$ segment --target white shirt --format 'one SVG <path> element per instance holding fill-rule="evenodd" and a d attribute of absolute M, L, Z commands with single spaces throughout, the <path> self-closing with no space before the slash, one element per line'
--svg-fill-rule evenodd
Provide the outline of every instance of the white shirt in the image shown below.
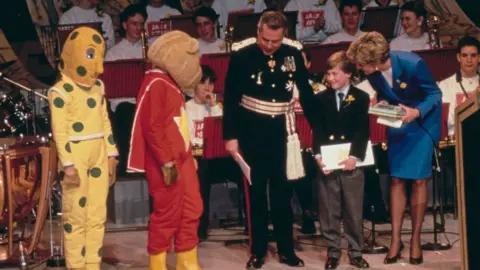
<path fill-rule="evenodd" d="M 253 9 L 255 14 L 256 13 L 261 13 L 266 7 L 264 0 L 222 0 L 225 2 L 225 6 L 228 12 L 243 10 L 249 9 Z"/>
<path fill-rule="evenodd" d="M 209 117 L 222 116 L 223 112 L 219 105 L 211 106 L 197 103 L 192 99 L 185 103 L 187 116 L 189 123 L 190 138 L 193 144 L 201 146 L 203 145 L 203 136 L 204 118 Z"/>
<path fill-rule="evenodd" d="M 220 39 L 216 39 L 214 42 L 210 43 L 200 38 L 197 39 L 197 40 L 199 44 L 199 50 L 201 55 L 206 54 L 211 54 L 216 53 L 225 52 L 226 49 L 224 41 Z"/>
<path fill-rule="evenodd" d="M 59 21 L 59 25 L 72 24 L 78 24 L 89 23 L 102 22 L 102 27 L 103 35 L 106 40 L 107 49 L 112 48 L 115 44 L 115 36 L 112 23 L 112 20 L 109 14 L 104 13 L 100 18 L 97 14 L 95 8 L 89 9 L 84 9 L 77 6 L 74 6 L 62 15 Z"/>
<path fill-rule="evenodd" d="M 360 35 L 364 34 L 364 32 L 359 30 L 357 30 L 356 34 L 353 36 L 349 34 L 343 29 L 337 33 L 330 36 L 322 43 L 325 44 L 335 43 L 344 42 L 351 42 L 357 39 Z"/>
<path fill-rule="evenodd" d="M 402 34 L 404 34 L 404 30 L 402 26 L 401 25 L 401 12 L 399 11 L 396 21 L 394 33 L 394 36 L 398 36 Z M 371 0 L 368 4 L 364 6 L 363 10 L 366 10 L 367 8 L 374 7 L 380 7 L 380 6 L 375 0 Z M 396 0 L 392 0 L 391 2 L 390 0 L 389 6 L 399 6 Z M 365 11 L 361 13 L 360 26 L 363 24 L 363 20 L 365 15 Z"/>
<path fill-rule="evenodd" d="M 430 49 L 430 47 L 428 43 L 428 35 L 429 34 L 425 33 L 419 38 L 414 38 L 410 37 L 406 34 L 401 35 L 394 39 L 390 42 L 390 48 L 393 52 L 393 50 L 400 51 L 408 51 L 421 50 Z"/>
<path fill-rule="evenodd" d="M 390 68 L 384 71 L 381 71 L 382 76 L 383 76 L 387 83 L 390 87 L 391 89 L 393 86 L 393 70 L 391 66 Z"/>
<path fill-rule="evenodd" d="M 335 89 L 335 93 L 337 106 L 337 110 L 340 111 L 341 103 L 347 96 L 349 91 L 350 85 L 348 82 L 347 84 L 339 89 Z M 343 95 L 342 99 L 340 100 L 339 92 L 340 93 L 344 94 Z"/>
<path fill-rule="evenodd" d="M 319 0 L 290 0 L 283 11 L 298 11 L 298 23 L 296 29 L 297 40 L 312 42 L 322 42 L 330 35 L 339 31 L 342 29 L 342 21 L 338 9 L 333 0 L 326 0 L 325 5 L 318 5 Z M 325 27 L 316 33 L 313 26 L 314 24 L 314 20 L 304 20 L 304 14 L 315 12 L 316 11 L 323 11 L 325 22 Z"/>
<path fill-rule="evenodd" d="M 141 40 L 137 41 L 136 43 L 132 43 L 126 39 L 124 38 L 124 39 L 107 51 L 105 59 L 105 61 L 112 61 L 128 59 L 141 59 L 143 58 L 142 49 L 142 45 Z"/>
<path fill-rule="evenodd" d="M 173 15 L 181 15 L 181 14 L 178 10 L 171 7 L 167 5 L 162 5 L 162 7 L 157 8 L 150 5 L 147 5 L 146 10 L 148 16 L 146 21 L 147 23 L 153 21 L 157 22 L 161 20 L 162 19 L 167 18 Z"/>
<path fill-rule="evenodd" d="M 456 74 L 453 75 L 445 79 L 438 84 L 442 92 L 442 102 L 450 104 L 449 108 L 448 125 L 448 135 L 453 135 L 455 131 L 455 122 L 454 124 L 455 116 L 455 108 L 459 105 L 466 100 L 465 95 L 459 82 L 457 82 Z M 464 88 L 467 93 L 473 92 L 479 85 L 479 76 L 477 75 L 470 78 L 461 77 L 461 82 Z"/>

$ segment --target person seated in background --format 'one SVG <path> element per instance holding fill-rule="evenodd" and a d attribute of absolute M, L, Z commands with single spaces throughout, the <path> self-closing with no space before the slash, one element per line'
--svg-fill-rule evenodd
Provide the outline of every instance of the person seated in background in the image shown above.
<path fill-rule="evenodd" d="M 165 18 L 167 18 L 174 15 L 181 15 L 181 14 L 178 10 L 167 5 L 165 0 L 149 0 L 149 4 L 146 6 L 146 10 L 148 17 L 147 23 L 151 21 L 155 22 Z"/>
<path fill-rule="evenodd" d="M 156 33 L 154 24 L 158 23 L 161 19 L 166 19 L 172 16 L 181 15 L 180 11 L 167 5 L 166 0 L 149 0 L 150 4 L 146 6 L 147 17 L 146 22 L 146 30 L 149 36 L 149 43 L 153 43 L 158 37 Z"/>
<path fill-rule="evenodd" d="M 397 1 L 398 0 L 370 0 L 370 2 L 365 5 L 361 14 L 360 19 L 360 27 L 362 27 L 365 14 L 365 10 L 369 8 L 374 8 L 381 7 L 383 8 L 395 6 L 398 7 L 399 5 Z M 395 26 L 394 35 L 395 37 L 400 35 L 404 33 L 404 31 L 401 25 L 400 14 L 399 12 L 396 22 Z"/>
<path fill-rule="evenodd" d="M 115 36 L 111 17 L 107 14 L 98 10 L 97 8 L 100 4 L 100 0 L 78 0 L 77 4 L 64 13 L 60 18 L 59 25 L 73 24 L 77 24 L 94 23 L 98 22 L 102 23 L 102 29 L 104 38 L 108 49 L 115 45 Z"/>
<path fill-rule="evenodd" d="M 132 4 L 125 8 L 123 12 L 120 15 L 121 30 L 119 28 L 120 35 L 123 39 L 113 47 L 108 50 L 104 61 L 111 61 L 127 59 L 139 59 L 143 58 L 141 34 L 144 29 L 145 22 L 147 18 L 147 14 L 144 7 L 136 4 Z"/>
<path fill-rule="evenodd" d="M 236 12 L 236 11 L 252 9 L 254 13 L 261 13 L 266 7 L 265 1 L 263 0 L 236 0 L 232 1 L 225 1 L 227 11 L 230 12 Z"/>
<path fill-rule="evenodd" d="M 340 6 L 340 13 L 342 21 L 343 27 L 339 32 L 328 37 L 323 43 L 324 44 L 344 42 L 350 42 L 354 40 L 364 33 L 359 28 L 360 11 L 362 10 L 362 4 L 360 0 L 342 0 Z"/>
<path fill-rule="evenodd" d="M 455 108 L 468 98 L 469 93 L 470 93 L 479 87 L 480 83 L 480 78 L 477 70 L 479 66 L 480 56 L 479 57 L 480 49 L 480 42 L 474 37 L 468 36 L 459 40 L 457 47 L 457 60 L 460 65 L 459 71 L 439 83 L 439 87 L 442 91 L 443 95 L 442 98 L 444 103 L 449 103 L 448 132 L 448 136 L 453 136 L 455 131 L 454 114 Z"/>
<path fill-rule="evenodd" d="M 182 11 L 182 15 L 187 15 L 185 16 L 193 15 L 194 12 L 198 9 L 203 6 L 203 4 L 201 0 L 180 0 L 180 3 Z"/>
<path fill-rule="evenodd" d="M 219 32 L 218 34 L 222 39 L 225 37 L 225 33 L 228 17 L 228 11 L 226 7 L 226 5 L 228 1 L 220 0 L 203 0 L 203 6 L 212 8 L 218 15 L 217 21 L 218 23 L 218 28 Z"/>
<path fill-rule="evenodd" d="M 208 233 L 210 213 L 210 195 L 211 187 L 214 182 L 221 182 L 227 179 L 237 183 L 240 194 L 243 194 L 243 175 L 235 161 L 231 157 L 206 160 L 200 155 L 195 155 L 198 165 L 197 171 L 200 184 L 200 191 L 203 202 L 203 213 L 201 217 L 198 232 L 199 239 L 204 242 L 208 237 Z M 216 80 L 216 75 L 213 69 L 207 65 L 202 65 L 202 77 L 200 83 L 196 86 L 194 97 L 185 104 L 189 124 L 190 136 L 194 149 L 203 149 L 203 137 L 204 119 L 207 117 L 215 117 L 223 115 L 221 104 L 218 103 L 214 92 L 214 84 Z"/>
<path fill-rule="evenodd" d="M 393 51 L 411 51 L 428 49 L 430 48 L 428 34 L 424 32 L 423 28 L 427 14 L 424 6 L 423 1 L 418 2 L 408 2 L 401 7 L 401 24 L 405 32 L 405 33 L 392 40 L 390 43 L 390 49 Z"/>
<path fill-rule="evenodd" d="M 212 8 L 206 7 L 202 7 L 195 11 L 193 20 L 199 37 L 197 40 L 199 45 L 200 54 L 207 54 L 224 52 L 226 49 L 225 42 L 216 36 L 216 28 L 218 24 L 218 15 Z"/>
<path fill-rule="evenodd" d="M 289 0 L 284 9 L 284 11 L 298 11 L 298 23 L 296 29 L 296 33 L 297 39 L 303 42 L 323 42 L 328 36 L 338 32 L 342 29 L 340 15 L 334 0 L 325 0 L 321 1 L 315 0 Z"/>

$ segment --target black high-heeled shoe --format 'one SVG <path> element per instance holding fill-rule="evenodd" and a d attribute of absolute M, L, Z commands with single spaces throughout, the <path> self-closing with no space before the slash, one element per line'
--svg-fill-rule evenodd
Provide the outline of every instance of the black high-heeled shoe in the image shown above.
<path fill-rule="evenodd" d="M 401 242 L 399 250 L 395 256 L 393 257 L 385 257 L 384 262 L 384 264 L 392 264 L 397 262 L 401 257 L 401 252 L 403 251 L 404 247 L 403 242 Z"/>
<path fill-rule="evenodd" d="M 409 260 L 410 264 L 414 265 L 418 265 L 423 263 L 423 254 L 418 258 L 410 258 Z"/>
<path fill-rule="evenodd" d="M 414 265 L 418 265 L 423 263 L 423 251 L 420 256 L 421 257 L 415 258 L 412 257 L 412 252 L 410 248 L 410 258 L 409 260 L 410 264 Z"/>

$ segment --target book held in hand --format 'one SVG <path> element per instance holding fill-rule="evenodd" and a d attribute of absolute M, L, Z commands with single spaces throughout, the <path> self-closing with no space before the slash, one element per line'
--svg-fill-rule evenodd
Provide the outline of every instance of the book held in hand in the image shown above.
<path fill-rule="evenodd" d="M 406 113 L 401 107 L 393 105 L 377 103 L 377 104 L 369 108 L 369 114 L 375 115 L 380 117 L 386 117 L 398 119 L 401 119 Z"/>

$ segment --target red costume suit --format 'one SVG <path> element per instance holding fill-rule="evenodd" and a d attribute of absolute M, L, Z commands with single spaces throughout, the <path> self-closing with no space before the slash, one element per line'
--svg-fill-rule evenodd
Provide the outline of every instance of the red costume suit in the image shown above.
<path fill-rule="evenodd" d="M 148 245 L 149 259 L 149 270 L 167 270 L 166 258 L 173 239 L 177 258 L 176 270 L 201 270 L 197 257 L 198 231 L 199 219 L 203 210 L 197 175 L 194 161 L 191 150 L 191 144 L 183 93 L 188 93 L 200 82 L 202 74 L 200 64 L 198 41 L 182 31 L 172 31 L 157 38 L 148 51 L 148 60 L 152 62 L 154 69 L 147 72 L 137 98 L 137 106 L 132 133 L 130 154 L 127 166 L 128 172 L 145 172 L 149 185 L 149 192 L 153 199 L 153 205 L 154 211 L 151 215 L 149 225 Z"/>
<path fill-rule="evenodd" d="M 149 185 L 149 191 L 154 201 L 154 211 L 151 215 L 149 226 L 148 245 L 148 254 L 157 254 L 170 250 L 173 237 L 176 252 L 182 252 L 194 249 L 198 243 L 197 230 L 199 219 L 203 210 L 196 170 L 191 151 L 191 145 L 188 130 L 188 124 L 184 107 L 184 96 L 172 78 L 159 69 L 147 72 L 137 98 L 138 105 L 133 127 L 130 155 L 128 162 L 128 172 L 145 172 Z M 173 159 L 176 163 L 179 174 L 179 179 L 177 183 L 167 187 L 163 180 L 162 166 Z"/>

